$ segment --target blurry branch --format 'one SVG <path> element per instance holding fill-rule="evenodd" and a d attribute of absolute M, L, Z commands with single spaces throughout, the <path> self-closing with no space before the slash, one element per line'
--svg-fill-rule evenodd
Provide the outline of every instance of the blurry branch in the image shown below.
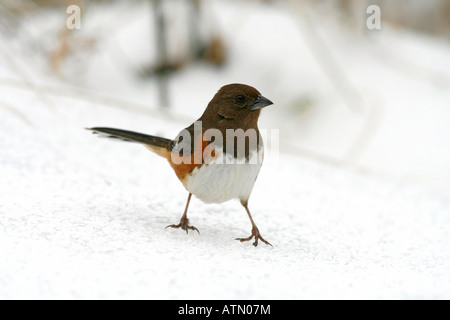
<path fill-rule="evenodd" d="M 365 33 L 367 31 L 366 24 L 364 20 L 365 16 L 364 15 L 369 4 L 369 0 L 338 0 L 337 3 L 338 14 L 340 15 L 340 20 L 343 24 L 347 24 L 353 32 L 360 35 Z"/>
<path fill-rule="evenodd" d="M 61 30 L 57 44 L 55 48 L 49 53 L 49 61 L 52 72 L 59 77 L 63 78 L 62 70 L 64 69 L 64 64 L 67 59 L 71 56 L 81 52 L 85 54 L 92 54 L 92 48 L 97 44 L 97 40 L 91 37 L 85 37 L 81 39 L 74 39 L 74 31 L 70 30 L 65 27 L 64 26 Z M 86 58 L 86 60 L 90 60 Z"/>
<path fill-rule="evenodd" d="M 434 36 L 438 36 L 443 38 L 450 39 L 450 1 L 446 0 L 411 1 L 398 1 L 378 0 L 383 13 L 383 19 L 396 26 L 418 32 L 430 34 Z"/>
<path fill-rule="evenodd" d="M 182 52 L 177 52 L 178 58 L 171 58 L 168 51 L 168 28 L 172 27 L 166 20 L 169 12 L 165 12 L 171 7 L 164 6 L 168 3 L 162 0 L 150 0 L 153 4 L 153 17 L 155 25 L 155 31 L 156 61 L 153 66 L 144 69 L 141 73 L 141 77 L 148 77 L 155 76 L 157 80 L 159 100 L 159 105 L 164 106 L 169 106 L 168 87 L 169 76 L 174 73 L 194 62 L 202 61 L 216 66 L 220 66 L 226 61 L 226 53 L 224 41 L 217 33 L 210 33 L 205 40 L 201 31 L 206 28 L 201 22 L 201 16 L 202 0 L 183 0 L 187 3 L 188 9 L 186 22 L 188 48 Z M 182 31 L 180 37 L 185 35 Z M 211 29 L 210 27 L 205 29 Z"/>
<path fill-rule="evenodd" d="M 170 113 L 167 111 L 162 112 L 161 109 L 151 108 L 147 105 L 133 102 L 126 100 L 103 95 L 90 91 L 78 88 L 57 86 L 41 85 L 35 84 L 35 88 L 43 92 L 48 95 L 69 98 L 77 100 L 82 100 L 87 102 L 137 113 L 149 116 L 155 116 L 164 119 L 168 119 L 182 123 L 187 124 L 193 121 L 193 119 L 188 117 L 184 117 L 180 115 Z M 14 79 L 4 78 L 0 80 L 0 86 L 4 86 L 27 91 L 31 91 L 27 85 L 21 81 Z"/>
<path fill-rule="evenodd" d="M 127 2 L 122 10 L 106 19 L 100 19 L 96 22 L 94 18 L 89 20 L 90 29 L 88 33 L 83 28 L 74 32 L 66 28 L 64 23 L 62 23 L 62 28 L 59 35 L 57 45 L 50 54 L 50 62 L 51 68 L 55 74 L 62 77 L 61 71 L 64 63 L 71 55 L 80 54 L 84 55 L 82 59 L 78 57 L 78 63 L 83 63 L 83 69 L 91 61 L 91 57 L 95 52 L 95 47 L 101 47 L 103 42 L 110 41 L 122 29 L 128 25 L 135 22 L 135 17 L 127 15 L 128 10 L 132 10 L 136 7 L 142 5 L 138 0 L 131 2 Z M 89 12 L 89 2 L 82 0 L 65 0 L 69 3 L 75 3 L 82 8 L 82 20 L 84 24 L 89 17 L 85 12 Z M 117 48 L 121 50 L 124 62 L 128 62 L 130 70 L 138 68 L 128 56 L 124 52 L 119 43 L 117 43 Z M 54 4 L 59 7 L 60 11 L 66 13 L 61 8 L 61 3 Z"/>
<path fill-rule="evenodd" d="M 14 70 L 17 75 L 19 75 L 23 82 L 26 87 L 35 94 L 35 95 L 43 104 L 47 106 L 51 109 L 53 109 L 53 104 L 51 100 L 37 88 L 35 84 L 31 80 L 31 76 L 20 65 L 10 53 L 8 53 L 8 48 L 7 50 L 4 45 L 3 48 L 0 48 L 0 52 L 3 56 L 7 64 Z M 1 45 L 1 40 L 0 43 Z"/>
<path fill-rule="evenodd" d="M 37 40 L 34 30 L 25 23 L 22 23 L 22 18 L 27 15 L 32 15 L 38 13 L 42 13 L 43 11 L 40 7 L 30 0 L 0 0 L 0 31 L 7 37 L 15 36 L 19 32 L 25 34 L 30 39 Z M 42 45 L 38 41 L 34 41 L 34 46 L 38 48 L 37 50 L 42 49 Z"/>
<path fill-rule="evenodd" d="M 50 63 L 52 71 L 57 75 L 61 77 L 61 66 L 69 54 L 70 53 L 69 44 L 70 39 L 71 31 L 64 26 L 61 32 L 61 35 L 57 47 L 50 54 Z"/>
<path fill-rule="evenodd" d="M 446 69 L 444 68 L 440 70 L 435 69 L 422 65 L 417 64 L 415 59 L 408 60 L 393 48 L 382 43 L 378 37 L 374 37 L 371 41 L 376 42 L 377 45 L 372 47 L 374 51 L 374 55 L 380 59 L 393 70 L 395 70 L 409 77 L 413 77 L 418 80 L 429 83 L 439 88 L 450 89 L 450 69 Z"/>
<path fill-rule="evenodd" d="M 0 3 L 0 12 L 2 15 L 6 13 L 9 17 L 13 17 L 17 18 L 22 15 L 35 11 L 39 11 L 41 9 L 40 8 L 34 1 L 30 0 L 2 0 Z"/>
<path fill-rule="evenodd" d="M 372 103 L 368 106 L 368 110 L 362 125 L 362 128 L 359 133 L 355 138 L 353 142 L 349 148 L 344 155 L 344 159 L 353 163 L 357 160 L 361 153 L 367 146 L 369 142 L 374 136 L 380 125 L 382 117 L 381 115 L 382 111 L 382 107 L 378 102 L 376 106 Z"/>
<path fill-rule="evenodd" d="M 311 19 L 311 11 L 308 7 L 308 2 L 301 2 L 292 0 L 288 3 L 301 15 L 303 23 L 301 25 L 300 30 L 311 51 L 313 56 L 322 70 L 350 110 L 353 112 L 361 112 L 363 100 L 361 96 L 354 86 L 352 85 L 343 69 L 338 62 L 333 56 L 330 49 L 325 44 L 313 23 L 314 18 Z"/>
<path fill-rule="evenodd" d="M 154 4 L 153 10 L 154 14 L 156 35 L 157 61 L 157 66 L 161 67 L 168 66 L 167 45 L 166 38 L 167 34 L 166 27 L 166 22 L 164 16 L 163 0 L 153 0 Z M 169 107 L 168 88 L 168 73 L 166 69 L 161 69 L 161 71 L 157 73 L 157 80 L 159 100 L 159 105 L 165 107 Z"/>
<path fill-rule="evenodd" d="M 300 2 L 291 0 L 290 3 L 301 15 L 304 22 L 301 28 L 302 34 L 318 64 L 338 93 L 351 111 L 360 115 L 366 112 L 364 122 L 361 130 L 350 147 L 345 154 L 344 159 L 349 162 L 354 162 L 358 156 L 368 144 L 368 142 L 373 136 L 380 122 L 380 114 L 376 108 L 367 104 L 358 91 L 348 78 L 344 70 L 333 56 L 330 49 L 326 46 L 324 41 L 321 38 L 314 25 L 311 11 L 308 7 L 308 2 Z"/>
<path fill-rule="evenodd" d="M 209 40 L 202 40 L 200 30 L 202 27 L 199 22 L 201 18 L 201 0 L 187 0 L 190 8 L 188 20 L 189 22 L 189 31 L 190 53 L 190 61 L 200 61 L 202 60 L 216 66 L 220 66 L 226 61 L 226 53 L 224 41 L 217 33 L 211 33 Z M 211 25 L 208 27 L 211 29 Z"/>
<path fill-rule="evenodd" d="M 30 24 L 25 22 L 28 16 L 42 16 L 46 14 L 49 9 L 57 8 L 58 11 L 63 14 L 63 19 L 61 22 L 61 29 L 60 36 L 56 43 L 56 48 L 50 52 L 49 60 L 51 69 L 56 75 L 61 76 L 61 70 L 65 61 L 75 50 L 75 42 L 78 50 L 80 42 L 83 48 L 87 45 L 91 46 L 92 41 L 74 41 L 72 36 L 72 32 L 66 27 L 66 6 L 74 4 L 82 7 L 84 16 L 85 11 L 84 0 L 66 0 L 62 1 L 50 0 L 5 0 L 0 3 L 0 10 L 1 18 L 7 18 L 7 32 L 11 32 L 11 30 L 20 31 L 20 35 L 26 35 L 26 42 L 31 43 L 37 54 L 29 55 L 32 58 L 39 57 L 44 51 L 47 55 L 47 51 L 42 44 L 42 39 L 31 29 Z M 17 24 L 19 26 L 10 26 L 11 23 Z M 45 30 L 41 30 L 41 33 L 46 33 Z M 3 22 L 0 18 L 0 23 Z"/>
<path fill-rule="evenodd" d="M 203 54 L 204 49 L 202 44 L 198 22 L 200 18 L 200 5 L 201 5 L 199 0 L 187 0 L 189 5 L 188 22 L 189 26 L 188 27 L 189 31 L 190 45 L 190 59 L 195 59 Z"/>
<path fill-rule="evenodd" d="M 68 29 L 66 25 L 66 11 L 64 5 L 76 5 L 80 7 L 84 18 L 86 14 L 87 8 L 85 1 L 81 0 L 66 0 L 66 4 L 61 4 L 60 12 L 64 13 L 60 31 L 59 36 L 56 47 L 50 52 L 50 65 L 52 70 L 56 75 L 60 77 L 62 76 L 61 71 L 63 67 L 64 62 L 69 56 L 74 54 L 77 51 L 85 50 L 91 48 L 95 42 L 94 38 L 90 37 L 86 37 L 83 39 L 73 39 L 76 31 Z"/>
<path fill-rule="evenodd" d="M 402 174 L 400 175 L 387 170 L 361 165 L 348 163 L 347 161 L 331 157 L 293 144 L 285 140 L 280 140 L 280 152 L 304 159 L 309 159 L 316 162 L 329 166 L 341 169 L 347 169 L 363 175 L 369 175 L 375 177 L 394 180 L 399 184 L 410 182 L 414 183 L 425 184 L 429 186 L 435 186 L 440 183 L 436 183 L 436 177 L 431 177 L 411 172 Z"/>
<path fill-rule="evenodd" d="M 344 70 L 333 56 L 332 51 L 328 48 L 315 27 L 314 22 L 318 21 L 315 17 L 313 9 L 308 1 L 303 2 L 291 0 L 290 3 L 302 16 L 302 34 L 318 64 L 349 108 L 353 111 L 364 111 L 364 120 L 360 132 L 356 135 L 352 144 L 344 154 L 342 161 L 354 166 L 358 157 L 367 146 L 379 127 L 382 119 L 382 105 L 364 100 L 361 95 L 348 79 Z M 385 62 L 392 65 L 392 69 L 397 69 L 425 81 L 431 81 L 437 86 L 447 88 L 450 82 L 448 73 L 436 70 L 432 71 L 401 58 L 392 48 L 383 46 L 372 46 L 378 50 L 377 56 L 382 57 Z M 352 17 L 353 29 L 361 33 L 366 23 L 362 20 L 365 6 L 374 1 L 341 0 L 336 3 L 345 14 Z M 321 156 L 304 151 L 314 159 L 334 163 L 334 159 L 325 159 Z M 443 5 L 445 4 L 449 10 L 447 14 L 450 16 L 450 5 L 448 1 L 433 0 Z M 416 8 L 424 8 L 428 6 L 417 1 Z M 388 10 L 385 6 L 383 12 L 390 11 L 399 14 L 398 10 Z M 388 3 L 394 7 L 401 4 Z M 379 1 L 387 6 L 387 1 Z M 371 40 L 376 41 L 377 37 Z"/>
<path fill-rule="evenodd" d="M 6 110 L 15 116 L 27 125 L 29 126 L 33 126 L 33 122 L 21 112 L 14 106 L 11 105 L 2 101 L 0 101 L 0 108 L 2 108 Z"/>

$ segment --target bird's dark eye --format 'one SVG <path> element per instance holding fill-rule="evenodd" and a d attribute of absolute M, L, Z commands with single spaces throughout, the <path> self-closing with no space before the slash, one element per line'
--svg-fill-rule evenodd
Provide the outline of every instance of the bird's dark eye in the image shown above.
<path fill-rule="evenodd" d="M 246 99 L 245 98 L 243 95 L 237 95 L 235 98 L 236 102 L 240 103 L 240 104 L 245 102 Z"/>

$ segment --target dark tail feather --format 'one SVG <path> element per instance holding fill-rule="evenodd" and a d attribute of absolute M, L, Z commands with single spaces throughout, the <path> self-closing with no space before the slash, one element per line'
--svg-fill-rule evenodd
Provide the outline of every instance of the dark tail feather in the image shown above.
<path fill-rule="evenodd" d="M 136 142 L 155 147 L 162 148 L 169 150 L 171 149 L 171 140 L 165 138 L 149 135 L 144 134 L 136 132 L 119 129 L 102 127 L 96 127 L 92 128 L 86 128 L 87 130 L 91 130 L 95 134 L 99 134 L 100 136 L 130 142 Z"/>

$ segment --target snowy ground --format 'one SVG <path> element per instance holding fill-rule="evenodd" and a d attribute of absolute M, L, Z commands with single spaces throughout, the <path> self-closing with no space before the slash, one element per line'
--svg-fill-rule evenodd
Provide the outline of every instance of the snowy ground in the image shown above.
<path fill-rule="evenodd" d="M 166 225 L 177 222 L 183 210 L 187 194 L 165 162 L 140 146 L 99 139 L 81 128 L 94 124 L 123 119 L 130 124 L 164 128 L 164 121 L 96 105 L 92 105 L 61 99 L 57 111 L 41 110 L 33 117 L 35 126 L 29 126 L 1 110 L 2 124 L 1 132 L 0 201 L 1 282 L 0 297 L 6 298 L 256 298 L 450 298 L 450 259 L 448 247 L 450 218 L 448 213 L 449 203 L 418 186 L 403 185 L 401 181 L 383 180 L 317 164 L 282 154 L 277 165 L 265 164 L 249 202 L 257 224 L 274 249 L 260 244 L 258 248 L 232 240 L 249 234 L 250 224 L 238 201 L 219 205 L 206 205 L 195 199 L 191 202 L 190 219 L 202 234 L 163 229 Z M 21 97 L 32 106 L 34 96 Z"/>
<path fill-rule="evenodd" d="M 362 172 L 355 169 L 318 162 L 283 151 L 277 161 L 269 158 L 264 165 L 250 200 L 250 209 L 263 235 L 274 247 L 236 242 L 234 238 L 249 235 L 250 224 L 238 201 L 219 205 L 207 205 L 196 199 L 191 200 L 189 218 L 202 234 L 163 229 L 166 225 L 178 222 L 188 195 L 165 161 L 139 146 L 96 138 L 82 128 L 93 126 L 114 126 L 171 137 L 195 118 L 220 85 L 238 80 L 253 84 L 272 100 L 281 102 L 262 114 L 261 124 L 280 129 L 280 136 L 289 142 L 299 124 L 331 124 L 324 134 L 300 128 L 303 147 L 317 146 L 317 150 L 338 157 L 340 152 L 361 124 L 341 109 L 340 103 L 331 104 L 331 113 L 321 113 L 325 104 L 339 99 L 326 86 L 321 93 L 325 81 L 310 67 L 303 70 L 312 79 L 303 86 L 315 96 L 325 96 L 305 118 L 292 116 L 291 111 L 275 111 L 298 97 L 288 83 L 300 83 L 296 72 L 283 79 L 284 64 L 280 71 L 267 65 L 252 78 L 244 67 L 253 55 L 235 47 L 230 49 L 244 65 L 232 64 L 220 73 L 203 67 L 192 68 L 172 80 L 177 91 L 173 101 L 179 121 L 169 121 L 169 117 L 156 111 L 138 113 L 136 102 L 127 110 L 95 95 L 82 95 L 80 91 L 43 75 L 40 63 L 17 49 L 17 44 L 0 41 L 0 247 L 0 298 L 117 298 L 192 299 L 407 298 L 450 298 L 450 199 L 448 195 L 448 121 L 448 91 L 377 65 L 384 58 L 364 57 L 373 49 L 364 41 L 355 57 L 346 55 L 353 51 L 346 37 L 334 41 L 354 80 L 368 73 L 385 81 L 362 82 L 358 88 L 381 103 L 386 111 L 371 147 L 365 150 L 358 163 L 373 169 Z M 98 93 L 116 91 L 121 100 L 146 101 L 152 89 L 135 83 L 122 74 L 112 77 L 104 65 L 105 75 L 93 68 L 85 80 Z M 381 51 L 394 41 L 404 40 L 396 47 L 417 52 L 423 43 L 427 45 L 418 57 L 427 57 L 414 62 L 431 69 L 450 48 L 419 37 L 405 37 L 389 32 L 374 48 Z M 236 43 L 242 43 L 262 17 L 288 30 L 294 30 L 284 11 L 264 8 L 242 30 Z M 407 174 L 394 174 L 403 162 L 405 170 L 430 179 L 413 179 Z M 97 54 L 90 63 L 98 68 L 110 61 Z M 407 163 L 408 152 L 423 157 Z M 325 142 L 329 136 L 338 136 L 339 128 L 344 132 L 333 142 Z M 222 18 L 229 17 L 233 8 L 225 7 Z M 396 84 L 389 96 L 378 94 Z M 404 134 L 413 134 L 414 141 L 401 140 Z M 382 157 L 388 152 L 398 152 L 398 157 Z M 278 39 L 275 33 L 269 33 L 267 41 Z M 332 126 L 333 120 L 344 122 L 345 126 Z M 263 61 L 278 50 L 258 57 Z M 378 167 L 373 165 L 374 160 L 386 160 Z M 412 128 L 420 122 L 421 133 Z M 275 79 L 278 86 L 271 86 L 269 79 Z M 394 149 L 400 142 L 405 143 L 404 148 Z M 399 122 L 402 130 L 394 131 Z"/>

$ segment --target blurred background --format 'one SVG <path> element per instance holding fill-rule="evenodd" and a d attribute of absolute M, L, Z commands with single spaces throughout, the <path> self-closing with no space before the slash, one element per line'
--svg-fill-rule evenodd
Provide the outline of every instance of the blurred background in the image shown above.
<path fill-rule="evenodd" d="M 0 0 L 0 108 L 3 112 L 1 121 L 18 121 L 23 125 L 40 127 L 38 113 L 57 109 L 61 96 L 70 100 L 70 108 L 91 102 L 93 112 L 96 105 L 125 109 L 140 116 L 160 118 L 178 130 L 198 118 L 215 92 L 224 84 L 238 82 L 253 85 L 276 104 L 263 112 L 260 128 L 280 129 L 279 151 L 333 165 L 350 167 L 377 175 L 394 177 L 401 183 L 421 183 L 444 195 L 450 194 L 450 4 L 447 0 L 420 1 L 416 0 L 307 0 L 303 1 L 273 0 L 166 0 L 101 0 L 97 1 L 23 0 Z M 374 4 L 381 8 L 381 29 L 368 29 L 367 22 L 373 13 L 367 13 L 367 7 Z M 79 28 L 72 30 L 66 26 L 73 12 L 66 9 L 72 4 L 80 8 Z M 127 129 L 175 135 L 176 131 L 149 127 L 133 128 L 127 123 Z M 96 124 L 124 126 L 119 119 L 104 118 L 104 123 Z M 23 96 L 31 96 L 36 105 L 24 104 Z M 56 119 L 65 117 L 64 112 L 57 111 Z"/>

